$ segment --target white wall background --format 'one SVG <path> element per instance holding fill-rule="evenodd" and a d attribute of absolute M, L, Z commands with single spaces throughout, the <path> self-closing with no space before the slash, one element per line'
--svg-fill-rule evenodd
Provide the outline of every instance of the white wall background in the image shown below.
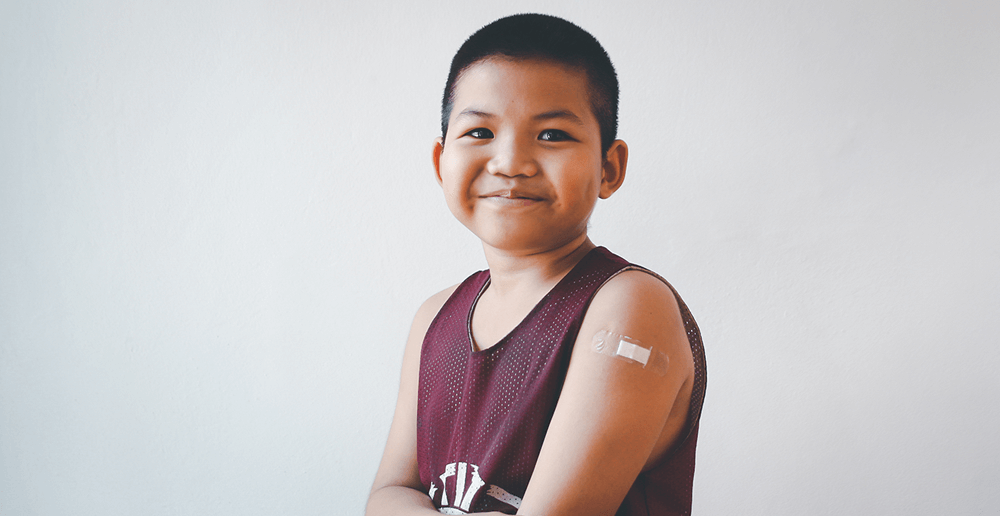
<path fill-rule="evenodd" d="M 995 2 L 886 0 L 729 2 L 684 0 L 662 2 L 409 2 L 403 3 L 124 1 L 44 2 L 0 1 L 0 515 L 360 515 L 391 418 L 402 346 L 412 313 L 425 297 L 485 265 L 477 241 L 449 215 L 430 172 L 430 145 L 438 130 L 438 101 L 451 55 L 470 32 L 501 15 L 530 10 L 563 15 L 593 32 L 611 52 L 622 80 L 621 134 L 633 151 L 625 187 L 594 214 L 592 239 L 667 276 L 684 295 L 705 332 L 710 373 L 695 488 L 695 515 L 995 514 L 1000 506 L 1000 318 L 1000 209 L 1000 5 Z"/>

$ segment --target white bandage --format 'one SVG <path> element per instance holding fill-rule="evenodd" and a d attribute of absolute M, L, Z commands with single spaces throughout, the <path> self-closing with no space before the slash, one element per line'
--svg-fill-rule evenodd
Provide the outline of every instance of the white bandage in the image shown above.
<path fill-rule="evenodd" d="M 644 348 L 623 339 L 619 341 L 619 342 L 616 354 L 621 357 L 627 358 L 640 363 L 644 366 L 647 364 L 650 356 L 650 349 Z"/>
<path fill-rule="evenodd" d="M 628 337 L 603 330 L 594 335 L 592 348 L 595 352 L 612 357 L 617 357 L 629 362 L 641 365 L 643 369 L 650 370 L 663 377 L 667 373 L 668 358 L 664 353 L 642 346 L 641 341 Z"/>

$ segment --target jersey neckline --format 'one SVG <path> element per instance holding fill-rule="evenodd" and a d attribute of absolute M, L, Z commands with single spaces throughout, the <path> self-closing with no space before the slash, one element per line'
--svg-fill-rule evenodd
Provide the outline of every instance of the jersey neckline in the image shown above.
<path fill-rule="evenodd" d="M 485 356 L 492 350 L 499 348 L 509 341 L 511 336 L 521 329 L 552 296 L 572 278 L 577 275 L 583 264 L 599 253 L 607 255 L 609 251 L 602 246 L 596 246 L 584 255 L 531 309 L 512 329 L 493 345 L 483 349 L 479 349 L 472 335 L 472 317 L 480 299 L 487 289 L 491 282 L 489 269 L 485 270 L 485 279 L 473 301 L 470 306 L 466 319 L 467 339 L 468 349 L 472 356 Z"/>

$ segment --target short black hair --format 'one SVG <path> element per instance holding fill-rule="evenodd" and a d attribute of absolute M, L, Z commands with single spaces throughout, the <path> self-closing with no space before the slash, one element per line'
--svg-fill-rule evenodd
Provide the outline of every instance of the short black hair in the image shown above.
<path fill-rule="evenodd" d="M 607 52 L 591 34 L 571 22 L 554 16 L 541 14 L 518 14 L 499 19 L 481 28 L 468 38 L 454 56 L 443 95 L 441 118 L 442 138 L 446 137 L 450 116 L 453 106 L 457 82 L 466 70 L 484 60 L 494 57 L 502 57 L 516 60 L 535 59 L 551 61 L 584 71 L 589 79 L 589 92 L 591 108 L 600 128 L 602 151 L 606 153 L 616 138 L 619 88 L 616 73 Z"/>

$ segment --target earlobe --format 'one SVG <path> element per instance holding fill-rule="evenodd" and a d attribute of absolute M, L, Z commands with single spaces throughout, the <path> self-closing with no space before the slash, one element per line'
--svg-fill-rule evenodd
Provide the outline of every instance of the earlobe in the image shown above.
<path fill-rule="evenodd" d="M 609 198 L 615 191 L 621 187 L 625 177 L 628 155 L 628 148 L 626 143 L 621 140 L 615 140 L 609 149 L 604 159 L 601 186 L 599 197 L 603 199 Z"/>
<path fill-rule="evenodd" d="M 442 177 L 440 171 L 440 162 L 441 154 L 443 151 L 443 139 L 440 137 L 435 138 L 432 154 L 432 158 L 435 172 L 435 177 L 440 186 L 442 183 Z"/>

